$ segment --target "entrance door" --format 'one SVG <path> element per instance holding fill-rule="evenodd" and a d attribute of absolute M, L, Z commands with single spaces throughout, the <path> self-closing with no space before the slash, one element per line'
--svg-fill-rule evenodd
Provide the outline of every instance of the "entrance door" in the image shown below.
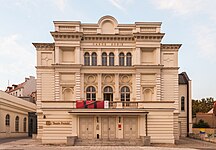
<path fill-rule="evenodd" d="M 138 118 L 136 117 L 124 117 L 124 122 L 123 126 L 124 132 L 124 139 L 136 139 L 138 136 Z"/>
<path fill-rule="evenodd" d="M 79 132 L 80 130 L 79 135 L 79 137 L 83 139 L 93 139 L 93 129 L 94 121 L 93 117 L 80 117 L 79 120 Z"/>
<path fill-rule="evenodd" d="M 102 136 L 101 134 L 102 139 L 115 139 L 116 137 L 116 127 L 115 129 L 116 125 L 116 118 L 114 117 L 102 117 L 101 120 L 102 126 L 101 124 L 102 130 Z"/>
<path fill-rule="evenodd" d="M 112 87 L 108 86 L 104 88 L 104 101 L 107 101 L 112 102 L 113 100 L 113 91 Z M 114 104 L 110 103 L 110 107 L 111 106 Z"/>

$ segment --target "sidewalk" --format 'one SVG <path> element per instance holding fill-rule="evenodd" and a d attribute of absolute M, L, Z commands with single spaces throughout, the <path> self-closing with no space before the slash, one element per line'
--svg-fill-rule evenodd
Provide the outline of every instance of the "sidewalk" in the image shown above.
<path fill-rule="evenodd" d="M 179 141 L 176 145 L 170 144 L 151 144 L 153 145 L 148 147 L 132 146 L 73 146 L 57 145 L 59 146 L 51 145 L 43 145 L 38 141 L 27 138 L 25 139 L 8 139 L 0 140 L 0 150 L 7 149 L 15 149 L 34 150 L 59 150 L 68 149 L 74 150 L 78 149 L 87 150 L 115 150 L 113 149 L 120 150 L 196 150 L 194 149 L 203 150 L 215 150 L 216 148 L 216 144 L 198 140 L 186 138 L 179 140 Z"/>

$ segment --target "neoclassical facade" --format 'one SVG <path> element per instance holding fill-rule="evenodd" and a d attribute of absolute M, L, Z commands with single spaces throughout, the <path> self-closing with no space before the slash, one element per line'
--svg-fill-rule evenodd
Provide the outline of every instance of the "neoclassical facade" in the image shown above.
<path fill-rule="evenodd" d="M 188 127 L 187 133 L 181 133 L 179 129 L 180 121 L 179 116 L 181 112 L 180 107 L 180 101 L 178 77 L 178 52 L 181 44 L 162 44 L 161 41 L 165 33 L 160 33 L 161 27 L 161 22 L 136 22 L 133 24 L 119 24 L 116 19 L 110 16 L 104 16 L 96 23 L 92 24 L 82 23 L 78 21 L 54 21 L 55 31 L 50 33 L 54 39 L 54 43 L 33 43 L 37 51 L 37 93 L 38 139 L 42 139 L 42 143 L 67 143 L 67 137 L 77 137 L 79 144 L 86 140 L 101 140 L 134 142 L 137 146 L 144 137 L 151 137 L 151 143 L 173 143 L 179 138 L 180 134 L 185 135 L 190 132 Z M 183 119 L 184 124 L 190 124 Z M 191 112 L 186 116 L 191 117 Z M 189 93 L 188 101 L 191 100 Z"/>

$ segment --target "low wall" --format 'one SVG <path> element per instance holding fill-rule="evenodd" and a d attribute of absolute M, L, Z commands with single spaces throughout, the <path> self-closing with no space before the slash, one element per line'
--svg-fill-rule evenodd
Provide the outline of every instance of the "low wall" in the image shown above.
<path fill-rule="evenodd" d="M 216 129 L 212 128 L 203 128 L 202 129 L 204 129 L 205 133 L 208 134 L 212 134 L 216 133 Z M 192 131 L 194 134 L 199 134 L 200 132 L 201 128 L 193 128 Z"/>

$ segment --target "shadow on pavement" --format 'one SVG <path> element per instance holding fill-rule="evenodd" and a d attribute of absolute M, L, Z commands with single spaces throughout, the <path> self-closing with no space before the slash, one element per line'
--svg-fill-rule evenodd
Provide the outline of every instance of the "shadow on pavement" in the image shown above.
<path fill-rule="evenodd" d="M 0 144 L 11 142 L 24 139 L 31 139 L 31 137 L 11 137 L 9 138 L 0 138 Z"/>

